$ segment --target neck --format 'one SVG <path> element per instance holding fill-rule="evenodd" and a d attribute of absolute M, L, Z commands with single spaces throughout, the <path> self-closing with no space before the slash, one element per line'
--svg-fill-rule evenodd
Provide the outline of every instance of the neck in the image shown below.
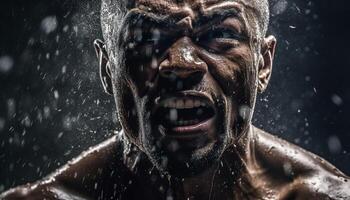
<path fill-rule="evenodd" d="M 243 199 L 249 191 L 245 191 L 244 188 L 248 188 L 252 185 L 249 171 L 251 166 L 254 166 L 254 134 L 253 128 L 249 128 L 247 132 L 237 141 L 229 146 L 223 154 L 220 160 L 204 171 L 191 177 L 179 178 L 172 177 L 168 179 L 165 177 L 160 181 L 160 185 L 168 185 L 166 190 L 168 195 L 170 195 L 176 199 L 187 199 L 194 200 L 198 199 L 202 200 L 221 199 Z M 129 151 L 124 158 L 127 165 L 133 173 L 144 172 L 148 172 L 143 175 L 143 180 L 150 178 L 150 176 L 155 175 L 160 176 L 157 171 L 144 155 L 142 159 L 135 159 L 140 157 L 141 151 Z"/>
<path fill-rule="evenodd" d="M 219 166 L 218 164 L 214 164 L 213 166 L 204 171 L 199 174 L 194 175 L 194 176 L 182 178 L 171 178 L 170 183 L 171 190 L 172 190 L 176 199 L 201 199 L 205 200 L 208 199 L 212 199 L 212 197 L 214 190 L 214 185 L 218 182 L 219 176 Z"/>
<path fill-rule="evenodd" d="M 236 143 L 227 148 L 220 160 L 220 161 L 201 173 L 190 177 L 182 178 L 172 178 L 170 185 L 177 199 L 201 199 L 205 200 L 218 199 L 231 199 L 240 198 L 245 192 L 241 189 L 245 186 L 250 183 L 250 179 L 248 170 L 253 153 L 253 149 L 251 144 L 253 135 L 253 131 L 251 127 Z"/>

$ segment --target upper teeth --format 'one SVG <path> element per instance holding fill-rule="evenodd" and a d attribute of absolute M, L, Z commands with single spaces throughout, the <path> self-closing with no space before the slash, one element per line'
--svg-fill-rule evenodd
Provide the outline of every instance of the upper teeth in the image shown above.
<path fill-rule="evenodd" d="M 189 108 L 193 108 L 203 106 L 207 105 L 206 104 L 206 103 L 199 100 L 189 99 L 168 99 L 164 101 L 163 100 L 162 104 L 164 107 L 169 108 L 182 109 Z"/>

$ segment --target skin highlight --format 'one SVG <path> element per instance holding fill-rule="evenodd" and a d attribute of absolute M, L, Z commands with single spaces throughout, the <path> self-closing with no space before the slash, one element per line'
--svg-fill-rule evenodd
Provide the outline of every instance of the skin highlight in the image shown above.
<path fill-rule="evenodd" d="M 129 2 L 124 14 L 117 14 L 121 23 L 116 27 L 104 27 L 106 44 L 100 40 L 96 40 L 94 44 L 99 61 L 101 78 L 104 90 L 115 98 L 119 119 L 123 129 L 118 135 L 91 149 L 51 175 L 35 183 L 15 188 L 1 195 L 1 199 L 166 199 L 338 199 L 350 199 L 350 188 L 349 177 L 321 158 L 296 146 L 254 127 L 251 123 L 257 93 L 265 90 L 271 76 L 276 40 L 274 36 L 265 36 L 267 25 L 262 25 L 264 13 L 259 6 L 259 1 L 248 0 L 230 1 L 222 0 L 182 1 L 160 0 L 137 0 Z"/>

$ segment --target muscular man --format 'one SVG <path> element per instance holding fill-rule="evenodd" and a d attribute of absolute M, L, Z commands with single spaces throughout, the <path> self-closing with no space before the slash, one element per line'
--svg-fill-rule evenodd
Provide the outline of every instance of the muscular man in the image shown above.
<path fill-rule="evenodd" d="M 100 65 L 101 77 L 105 91 L 115 97 L 119 119 L 123 129 L 118 135 L 89 150 L 49 176 L 35 183 L 21 186 L 4 193 L 2 199 L 196 199 L 309 199 L 350 199 L 350 181 L 348 177 L 321 158 L 298 147 L 254 127 L 251 123 L 257 92 L 263 92 L 267 86 L 270 78 L 276 43 L 275 37 L 266 35 L 269 17 L 268 0 L 103 0 L 101 16 L 105 43 L 96 39 L 95 46 Z"/>

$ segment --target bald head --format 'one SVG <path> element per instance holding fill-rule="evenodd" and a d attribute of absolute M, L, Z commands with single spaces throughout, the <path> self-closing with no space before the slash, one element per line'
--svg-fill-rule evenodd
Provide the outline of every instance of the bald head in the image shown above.
<path fill-rule="evenodd" d="M 115 37 L 115 33 L 119 31 L 119 29 L 128 10 L 138 5 L 143 5 L 150 6 L 153 2 L 155 9 L 160 8 L 165 5 L 166 6 L 173 7 L 172 5 L 176 4 L 180 4 L 180 2 L 184 2 L 185 0 L 159 0 L 154 2 L 151 0 L 102 0 L 101 17 L 101 22 L 103 34 L 105 41 L 109 47 L 113 41 L 111 41 L 113 34 Z M 236 2 L 244 6 L 245 10 L 251 10 L 252 15 L 248 15 L 248 21 L 250 17 L 254 17 L 257 19 L 258 33 L 255 33 L 257 37 L 265 37 L 268 28 L 269 20 L 269 9 L 268 0 L 233 0 L 228 2 Z M 211 5 L 217 3 L 221 0 L 198 0 L 198 4 L 203 5 Z"/>

